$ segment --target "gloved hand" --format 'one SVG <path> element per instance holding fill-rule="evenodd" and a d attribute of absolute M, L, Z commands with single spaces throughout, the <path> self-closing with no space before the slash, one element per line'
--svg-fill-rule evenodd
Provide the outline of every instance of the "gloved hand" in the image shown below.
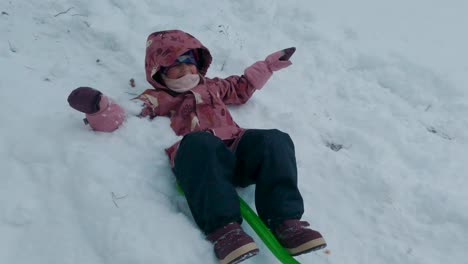
<path fill-rule="evenodd" d="M 284 49 L 276 52 L 268 56 L 265 60 L 269 69 L 273 72 L 287 67 L 291 65 L 292 63 L 289 59 L 294 53 L 296 49 L 295 47 L 291 47 L 291 48 Z"/>
<path fill-rule="evenodd" d="M 72 91 L 68 97 L 68 101 L 71 107 L 81 112 L 88 114 L 92 114 L 97 113 L 100 109 L 100 102 L 102 94 L 101 92 L 95 89 L 88 87 L 79 87 Z"/>

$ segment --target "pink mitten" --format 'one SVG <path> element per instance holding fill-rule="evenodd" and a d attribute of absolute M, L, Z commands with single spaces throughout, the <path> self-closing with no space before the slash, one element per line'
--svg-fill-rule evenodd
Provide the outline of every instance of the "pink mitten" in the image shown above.
<path fill-rule="evenodd" d="M 102 94 L 101 92 L 97 90 L 90 87 L 79 87 L 72 91 L 68 97 L 68 101 L 71 107 L 81 112 L 88 114 L 94 114 L 100 110 L 100 102 Z"/>
<path fill-rule="evenodd" d="M 79 87 L 71 92 L 68 98 L 68 101 L 71 107 L 86 114 L 85 123 L 90 125 L 93 129 L 97 131 L 110 132 L 115 130 L 121 125 L 125 118 L 125 112 L 123 108 L 99 91 L 89 87 Z"/>
<path fill-rule="evenodd" d="M 296 49 L 295 47 L 291 47 L 291 48 L 284 49 L 276 52 L 268 56 L 265 60 L 269 69 L 273 72 L 273 71 L 277 71 L 281 69 L 285 68 L 291 65 L 293 63 L 288 59 L 292 56 Z"/>
<path fill-rule="evenodd" d="M 100 109 L 98 112 L 91 114 L 86 114 L 86 120 L 93 129 L 97 131 L 107 132 L 111 132 L 117 129 L 123 122 L 125 118 L 125 110 L 112 100 L 106 96 L 102 95 L 100 102 Z"/>

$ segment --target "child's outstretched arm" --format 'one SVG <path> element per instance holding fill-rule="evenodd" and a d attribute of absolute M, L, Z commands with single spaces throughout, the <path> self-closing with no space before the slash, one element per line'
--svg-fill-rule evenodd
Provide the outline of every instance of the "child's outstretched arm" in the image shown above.
<path fill-rule="evenodd" d="M 111 132 L 117 129 L 123 122 L 125 118 L 125 113 L 124 109 L 108 97 L 104 95 L 99 91 L 89 87 L 79 87 L 71 92 L 68 98 L 68 101 L 71 107 L 86 114 L 85 123 L 90 125 L 94 130 L 104 132 Z M 148 117 L 152 119 L 157 116 L 170 116 L 170 110 L 181 100 L 171 97 L 169 94 L 151 89 L 148 89 L 140 95 L 135 98 L 143 102 L 142 110 L 139 115 L 141 117 Z"/>
<path fill-rule="evenodd" d="M 265 60 L 256 62 L 245 70 L 243 76 L 233 76 L 223 79 L 215 78 L 219 87 L 221 92 L 220 95 L 223 100 L 226 104 L 243 104 L 250 98 L 255 91 L 261 89 L 271 77 L 274 72 L 287 67 L 293 63 L 289 59 L 295 51 L 294 47 L 275 52 L 268 56 Z"/>

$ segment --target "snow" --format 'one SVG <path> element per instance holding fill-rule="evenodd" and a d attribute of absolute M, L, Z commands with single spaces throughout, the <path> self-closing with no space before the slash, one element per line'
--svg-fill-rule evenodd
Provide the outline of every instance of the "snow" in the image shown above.
<path fill-rule="evenodd" d="M 468 58 L 466 29 L 468 5 L 466 1 L 353 1 L 244 1 L 125 1 L 121 0 L 91 1 L 78 0 L 42 1 L 0 1 L 0 136 L 0 263 L 20 264 L 25 263 L 216 263 L 211 247 L 190 217 L 186 203 L 177 193 L 173 176 L 163 149 L 178 139 L 173 133 L 166 118 L 157 118 L 152 121 L 135 117 L 138 107 L 127 100 L 150 86 L 145 80 L 143 66 L 146 36 L 154 31 L 177 28 L 190 32 L 209 48 L 214 58 L 208 77 L 241 74 L 245 67 L 279 49 L 297 46 L 292 66 L 279 72 L 245 105 L 231 109 L 236 121 L 246 128 L 277 128 L 289 133 L 296 144 L 300 187 L 307 208 L 304 218 L 325 236 L 330 252 L 321 251 L 297 257 L 301 263 L 466 263 L 468 243 L 468 181 L 466 177 L 468 149 Z M 92 86 L 113 98 L 130 113 L 123 127 L 113 133 L 95 133 L 81 122 L 83 116 L 69 107 L 65 98 L 77 86 Z M 244 263 L 278 263 L 245 222 L 243 226 L 258 242 L 262 253 Z M 238 191 L 253 206 L 253 187 Z M 129 86 L 130 78 L 135 78 L 136 89 Z"/>

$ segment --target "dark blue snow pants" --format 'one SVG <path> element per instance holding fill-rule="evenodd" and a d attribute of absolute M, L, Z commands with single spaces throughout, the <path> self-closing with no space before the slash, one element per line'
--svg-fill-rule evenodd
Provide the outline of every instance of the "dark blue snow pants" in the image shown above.
<path fill-rule="evenodd" d="M 278 130 L 265 130 L 251 129 L 246 130 L 239 142 L 235 152 L 231 151 L 222 140 L 208 132 L 195 132 L 185 135 L 181 142 L 176 155 L 174 171 L 178 182 L 184 193 L 195 221 L 202 231 L 207 234 L 231 222 L 236 221 L 241 223 L 242 219 L 240 212 L 239 202 L 235 187 L 245 187 L 252 184 L 256 184 L 255 195 L 256 208 L 260 218 L 272 229 L 284 219 L 300 219 L 304 211 L 302 198 L 297 186 L 297 171 L 294 147 L 293 143 L 289 135 Z"/>

